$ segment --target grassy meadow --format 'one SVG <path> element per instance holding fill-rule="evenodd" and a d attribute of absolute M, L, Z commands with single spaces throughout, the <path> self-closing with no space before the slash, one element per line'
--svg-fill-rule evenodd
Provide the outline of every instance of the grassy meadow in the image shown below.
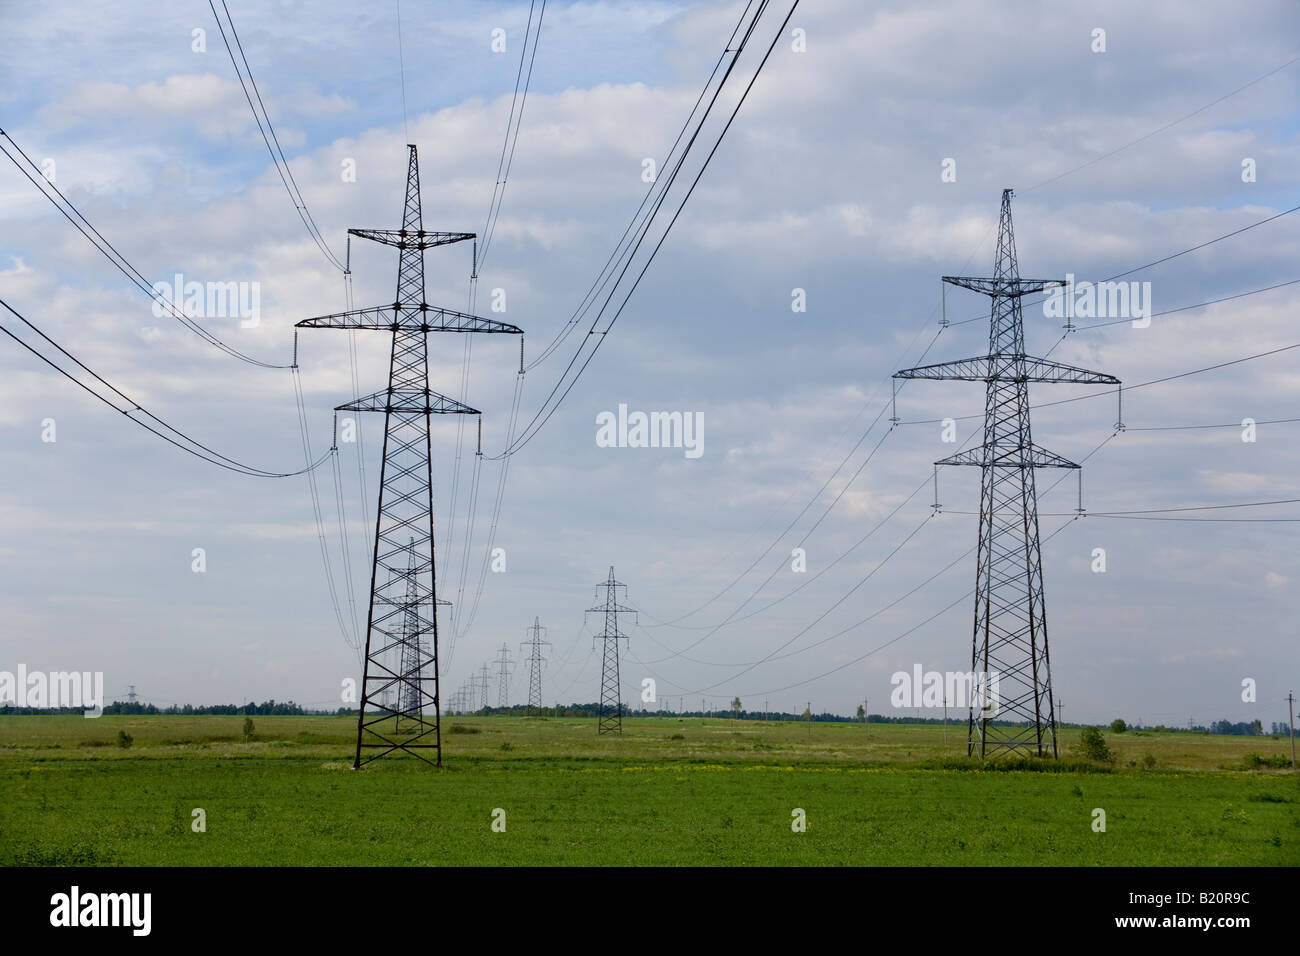
<path fill-rule="evenodd" d="M 444 768 L 397 756 L 351 771 L 355 720 L 336 717 L 255 717 L 254 736 L 242 737 L 243 716 L 106 716 L 0 716 L 0 864 L 5 865 L 1187 865 L 1300 865 L 1300 776 L 1253 760 L 1290 755 L 1286 739 L 1133 732 L 1106 735 L 1116 760 L 1093 764 L 1072 754 L 1078 731 L 1065 730 L 1063 760 L 982 767 L 964 758 L 964 726 L 900 726 L 629 717 L 621 737 L 596 737 L 594 720 L 490 716 L 444 719 Z M 1094 832 L 1095 809 L 1105 811 L 1106 832 Z M 794 832 L 795 810 L 802 810 L 807 829 Z M 117 745 L 119 730 L 133 738 L 129 748 Z M 194 831 L 197 809 L 207 829 Z"/>

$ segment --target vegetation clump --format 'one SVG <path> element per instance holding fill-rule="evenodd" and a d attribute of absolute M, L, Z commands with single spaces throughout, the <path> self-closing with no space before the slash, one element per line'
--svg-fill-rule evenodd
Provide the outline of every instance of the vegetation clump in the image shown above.
<path fill-rule="evenodd" d="M 1114 761 L 1115 757 L 1108 745 L 1100 729 L 1096 727 L 1084 727 L 1080 735 L 1079 751 L 1085 758 L 1103 763 L 1110 763 Z"/>

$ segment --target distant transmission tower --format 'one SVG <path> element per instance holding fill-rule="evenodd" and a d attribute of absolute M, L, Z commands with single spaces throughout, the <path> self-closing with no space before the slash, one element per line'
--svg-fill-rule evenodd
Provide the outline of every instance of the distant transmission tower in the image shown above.
<path fill-rule="evenodd" d="M 604 604 L 587 610 L 587 614 L 604 613 L 604 631 L 594 638 L 603 642 L 602 677 L 598 721 L 598 734 L 621 733 L 622 702 L 620 688 L 618 639 L 628 640 L 628 636 L 618 631 L 618 614 L 637 614 L 634 609 L 617 603 L 617 588 L 627 588 L 615 580 L 614 569 L 611 565 L 607 581 L 597 586 L 597 594 L 602 586 L 606 593 Z"/>
<path fill-rule="evenodd" d="M 508 647 L 504 642 L 499 651 L 499 655 L 495 662 L 498 666 L 498 705 L 499 709 L 505 709 L 509 706 L 508 701 L 509 667 L 515 663 L 508 658 Z"/>
<path fill-rule="evenodd" d="M 1034 474 L 1041 467 L 1076 469 L 1080 466 L 1032 443 L 1027 383 L 1120 384 L 1115 377 L 1025 355 L 1021 297 L 1065 284 L 1059 280 L 1023 280 L 1019 278 L 1011 214 L 1012 189 L 1005 189 L 1002 198 L 994 277 L 990 278 L 943 277 L 943 282 L 985 294 L 992 299 L 988 355 L 900 371 L 895 378 L 986 382 L 986 407 L 982 445 L 941 460 L 936 465 L 978 465 L 982 476 L 976 593 L 971 672 L 998 679 L 996 725 L 985 701 L 972 699 L 968 726 L 968 754 L 982 758 L 1021 753 L 1058 757 L 1056 718 L 1052 690 Z"/>
<path fill-rule="evenodd" d="M 422 627 L 424 623 L 420 614 L 421 601 L 416 575 L 417 563 L 413 538 L 408 543 L 407 588 L 404 604 L 404 615 L 400 639 L 401 647 L 400 668 L 401 680 L 398 686 L 397 725 L 405 717 L 419 725 L 423 720 L 423 705 L 425 697 L 421 689 L 424 683 L 435 679 L 428 671 L 428 665 L 431 660 L 425 649 Z M 435 605 L 450 605 L 448 601 L 438 598 Z"/>
<path fill-rule="evenodd" d="M 430 415 L 481 413 L 429 389 L 427 333 L 437 331 L 523 334 L 516 326 L 428 305 L 425 299 L 423 250 L 475 238 L 473 233 L 426 232 L 423 228 L 416 146 L 408 145 L 408 173 L 401 229 L 349 229 L 349 234 L 394 247 L 400 251 L 395 303 L 307 319 L 297 324 L 299 328 L 369 329 L 391 331 L 390 377 L 386 389 L 337 407 L 337 411 L 382 412 L 385 416 L 385 432 L 354 768 L 363 765 L 362 749 L 376 750 L 364 763 L 399 750 L 432 763 L 441 764 L 440 712 L 431 463 Z M 410 673 L 416 674 L 418 705 L 408 709 L 392 691 Z M 429 636 L 412 659 L 403 660 L 403 650 L 411 645 L 401 637 L 413 614 L 417 633 Z M 397 740 L 393 732 L 394 718 L 404 711 L 418 723 L 414 733 Z"/>
<path fill-rule="evenodd" d="M 477 678 L 481 694 L 480 699 L 480 708 L 486 710 L 489 706 L 489 689 L 491 681 L 489 664 L 484 663 Z"/>
<path fill-rule="evenodd" d="M 424 681 L 433 679 L 433 674 L 426 674 L 425 665 L 429 659 L 423 644 L 420 608 L 421 600 L 417 577 L 414 573 L 417 562 L 413 538 L 408 545 L 408 559 L 407 588 L 403 603 L 403 620 L 400 635 L 400 668 L 401 682 L 398 689 L 398 704 L 397 725 L 399 729 L 404 715 L 419 724 L 422 720 L 423 700 L 422 685 Z"/>
<path fill-rule="evenodd" d="M 542 692 L 541 677 L 543 661 L 541 649 L 543 645 L 549 645 L 549 641 L 542 640 L 541 635 L 547 629 L 540 625 L 539 617 L 535 617 L 534 625 L 526 629 L 532 635 L 530 640 L 522 643 L 521 648 L 526 647 L 530 648 L 528 663 L 529 667 L 529 681 L 528 704 L 529 708 L 540 708 L 542 704 Z"/>

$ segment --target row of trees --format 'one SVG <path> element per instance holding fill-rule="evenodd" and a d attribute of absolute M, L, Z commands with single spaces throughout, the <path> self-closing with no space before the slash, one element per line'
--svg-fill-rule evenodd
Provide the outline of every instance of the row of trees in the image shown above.
<path fill-rule="evenodd" d="M 334 711 L 308 710 L 292 701 L 279 702 L 272 699 L 261 703 L 202 705 L 172 705 L 160 708 L 153 704 L 116 701 L 103 707 L 106 715 L 228 715 L 296 716 L 317 715 L 356 716 L 356 709 L 341 707 Z M 813 714 L 807 708 L 800 714 L 774 711 L 766 712 L 745 711 L 739 698 L 734 698 L 728 711 L 633 710 L 625 706 L 624 714 L 659 717 L 717 717 L 722 715 L 741 720 L 753 720 L 927 724 L 943 724 L 942 717 L 888 716 L 866 713 L 863 705 L 859 705 L 854 717 L 828 713 Z M 1220 735 L 1265 736 L 1288 736 L 1291 728 L 1284 722 L 1273 722 L 1267 734 L 1260 720 L 1232 722 L 1225 719 L 1186 728 L 1161 725 L 1140 728 L 1129 725 L 1122 719 L 1115 719 L 1109 726 L 1109 732 L 1118 733 L 1141 729 L 1161 733 L 1187 732 Z M 566 706 L 533 708 L 521 705 L 505 708 L 474 709 L 471 713 L 483 715 L 502 714 L 517 716 L 563 717 L 595 717 L 599 711 L 599 705 L 574 703 Z M 0 715 L 17 714 L 37 715 L 46 714 L 80 715 L 83 708 L 37 708 L 0 705 Z M 959 723 L 965 718 L 955 710 L 948 722 Z"/>
<path fill-rule="evenodd" d="M 261 703 L 251 702 L 241 705 L 227 704 L 205 705 L 171 705 L 162 709 L 152 704 L 118 701 L 104 706 L 104 713 L 110 715 L 226 715 L 301 716 L 311 713 L 293 701 L 281 702 L 272 699 Z"/>
<path fill-rule="evenodd" d="M 1164 725 L 1141 729 L 1161 733 L 1188 732 L 1195 733 L 1221 735 L 1266 736 L 1261 720 L 1234 722 L 1223 719 L 1211 723 L 1208 727 L 1203 725 L 1194 725 L 1186 729 L 1177 727 L 1168 727 Z M 1108 728 L 1113 733 L 1123 733 L 1129 730 L 1140 729 L 1126 724 L 1123 719 L 1115 719 Z M 1285 736 L 1291 732 L 1287 723 L 1273 722 L 1269 734 L 1276 736 Z"/>

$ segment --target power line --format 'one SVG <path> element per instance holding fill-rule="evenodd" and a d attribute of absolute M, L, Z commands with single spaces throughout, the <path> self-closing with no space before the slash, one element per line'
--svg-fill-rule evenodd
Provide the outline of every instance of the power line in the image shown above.
<path fill-rule="evenodd" d="M 1084 517 L 1122 517 L 1127 516 L 1220 510 L 1226 510 L 1240 508 L 1265 507 L 1292 504 L 1300 504 L 1300 499 L 1280 499 L 1272 500 L 1197 506 L 1188 506 L 1165 508 L 1102 512 L 1088 512 Z M 965 514 L 966 512 L 950 512 Z"/>
<path fill-rule="evenodd" d="M 1109 282 L 1164 263 L 1241 234 L 1300 210 L 1300 204 L 1241 228 L 1164 257 L 1154 261 L 1107 278 L 1101 281 Z"/>
<path fill-rule="evenodd" d="M 782 687 L 759 691 L 748 692 L 745 696 L 769 695 L 778 693 L 815 682 L 847 668 L 858 664 L 884 649 L 900 641 L 967 600 L 974 594 L 974 589 L 971 589 L 929 617 L 889 640 L 875 647 L 863 655 L 839 665 L 821 674 Z M 1050 540 L 1076 520 L 1077 516 L 1063 524 L 1044 538 L 1044 543 Z M 862 621 L 846 629 L 843 633 L 861 626 Z"/>
<path fill-rule="evenodd" d="M 900 603 L 943 574 L 950 570 L 962 560 L 970 555 L 976 548 L 972 547 L 959 556 L 942 569 L 931 576 L 899 597 L 879 608 L 870 615 L 854 624 L 809 645 L 786 654 L 779 653 L 802 634 L 805 633 L 819 621 L 825 617 L 828 613 L 854 593 L 862 582 L 855 584 L 851 590 L 837 601 L 838 602 L 825 612 L 815 621 L 790 640 L 786 642 L 775 650 L 756 661 L 751 662 L 727 664 L 717 662 L 695 661 L 697 663 L 705 664 L 709 666 L 745 666 L 747 671 L 760 664 L 773 660 L 778 660 L 798 655 L 820 646 L 848 633 L 868 623 L 876 617 Z M 1120 433 L 1115 430 L 1084 456 L 1080 460 L 1080 464 L 1085 463 L 1093 457 L 1113 439 Z M 1068 474 L 1063 474 L 1046 489 L 1043 494 L 1044 496 L 1049 495 L 1068 477 Z M 873 574 L 896 553 L 902 547 L 900 546 L 884 559 L 880 563 L 870 574 Z M 644 666 L 648 666 L 669 658 L 662 659 L 659 661 L 641 661 L 637 658 L 638 662 Z M 933 515 L 926 518 L 909 537 L 916 534 Z M 973 589 L 965 594 L 959 601 L 969 597 L 974 592 Z M 718 686 L 726 680 L 702 689 L 708 690 Z M 679 687 L 681 686 L 666 680 L 664 682 L 674 687 Z M 682 687 L 683 693 L 700 693 L 695 690 L 687 691 Z M 740 674 L 732 674 L 727 680 L 733 679 Z M 908 498 L 909 502 L 917 493 L 913 491 L 913 495 Z M 1050 540 L 1050 538 L 1055 536 L 1055 532 L 1044 540 Z M 662 643 L 652 637 L 655 643 L 662 645 Z M 944 609 L 945 611 L 955 605 L 955 603 Z M 943 512 L 946 513 L 960 513 L 958 512 Z M 1072 515 L 1072 517 L 1079 517 L 1079 515 Z M 924 487 L 925 481 L 920 487 Z M 971 439 L 967 439 L 968 444 Z M 854 544 L 854 549 L 858 546 Z"/>
<path fill-rule="evenodd" d="M 646 191 L 618 241 L 572 315 L 552 341 L 528 364 L 527 369 L 531 370 L 546 360 L 568 336 L 594 303 L 593 293 L 598 295 L 613 274 L 611 266 L 622 259 L 628 237 L 638 225 L 643 210 L 659 184 L 657 177 Z M 667 154 L 663 166 L 671 166 L 676 150 L 692 121 L 730 49 L 730 45 L 748 16 L 753 0 L 748 0 L 729 38 Z"/>
<path fill-rule="evenodd" d="M 344 620 L 325 533 L 319 492 L 314 473 L 308 472 L 308 484 L 319 545 L 326 576 L 327 588 L 335 618 L 345 641 L 349 646 L 360 647 L 360 641 L 354 644 Z M 291 372 L 293 383 L 301 437 L 305 460 L 310 461 L 312 456 L 305 401 L 297 368 Z M 336 448 L 332 447 L 327 454 L 332 457 L 336 452 Z M 356 624 L 354 613 L 352 620 L 354 628 Z M 351 589 L 350 577 L 347 585 Z"/>
<path fill-rule="evenodd" d="M 515 114 L 515 98 L 520 94 L 520 75 L 523 69 L 524 54 L 528 49 L 529 34 L 532 30 L 532 19 L 534 3 L 530 1 L 529 16 L 515 84 L 515 92 L 512 98 L 510 117 L 507 124 L 506 139 L 509 144 L 509 154 L 506 153 L 506 142 L 503 142 L 502 152 L 498 167 L 496 184 L 484 229 L 484 243 L 476 264 L 482 266 L 489 253 L 515 154 L 524 111 L 531 82 L 531 78 L 546 8 L 546 0 L 542 0 L 539 12 L 536 32 L 532 34 L 532 46 L 528 66 L 527 76 L 523 84 L 517 120 Z M 510 132 L 513 124 L 513 140 Z"/>
<path fill-rule="evenodd" d="M 404 134 L 404 138 L 408 143 L 410 139 L 407 124 L 407 104 L 405 79 L 404 56 L 400 10 L 401 0 L 395 0 L 395 4 L 399 61 L 399 70 L 401 90 Z"/>
<path fill-rule="evenodd" d="M 1279 66 L 1253 79 L 1239 87 L 1177 119 L 1170 122 L 1121 146 L 1023 190 L 1020 192 L 1026 193 L 1059 180 L 1091 166 L 1149 139 L 1197 115 L 1251 87 L 1300 61 L 1300 56 L 1296 56 Z"/>
<path fill-rule="evenodd" d="M 1130 520 L 1146 520 L 1169 521 L 1241 523 L 1291 523 L 1300 522 L 1300 518 L 1203 518 L 1181 517 L 1165 517 L 1126 515 L 1115 515 L 1099 514 L 1094 516 L 1097 517 Z"/>
<path fill-rule="evenodd" d="M 1166 310 L 1152 314 L 1147 318 L 1154 318 L 1201 308 L 1278 289 L 1300 283 L 1300 279 L 1294 279 L 1272 285 L 1177 308 Z M 1082 331 L 1122 324 L 1133 321 L 1131 317 L 1107 322 L 1073 327 L 1072 331 Z"/>
<path fill-rule="evenodd" d="M 523 448 L 547 422 L 565 399 L 603 343 L 663 245 L 717 151 L 753 87 L 800 1 L 795 0 L 791 7 L 726 123 L 677 209 L 618 308 L 604 329 L 597 334 L 595 329 L 632 262 L 631 255 L 593 322 L 588 335 L 560 377 L 546 400 L 525 429 L 523 436 L 505 449 L 496 459 L 511 455 Z M 739 47 L 714 97 L 715 101 L 766 7 L 764 0 Z M 547 409 L 592 336 L 596 336 L 594 346 L 552 405 Z M 649 224 L 655 219 L 653 213 L 631 253 L 633 257 L 648 232 Z M 680 167 L 679 163 L 661 195 L 658 205 L 662 204 Z M 703 126 L 703 120 L 692 138 L 692 144 Z M 687 151 L 692 147 L 688 142 Z"/>
<path fill-rule="evenodd" d="M 267 478 L 287 478 L 311 472 L 328 458 L 328 454 L 322 456 L 303 469 L 289 472 L 273 472 L 253 467 L 221 454 L 170 425 L 140 405 L 116 387 L 104 379 L 53 340 L 6 302 L 0 299 L 0 305 L 27 326 L 60 353 L 125 402 L 129 407 L 121 407 L 112 399 L 106 396 L 2 325 L 0 331 L 52 368 L 96 398 L 149 432 L 189 454 L 222 468 L 252 477 Z M 176 437 L 176 439 L 134 416 L 137 411 Z"/>
<path fill-rule="evenodd" d="M 776 43 L 798 4 L 795 0 L 790 10 L 741 97 L 735 107 L 678 208 L 622 302 L 617 313 L 612 318 L 586 360 L 575 374 L 555 404 L 539 423 L 539 418 L 572 368 L 574 363 L 586 347 L 585 339 L 543 403 L 542 407 L 525 428 L 525 432 L 532 431 L 519 440 L 515 433 L 515 417 L 517 409 L 513 412 L 505 449 L 499 456 L 492 456 L 492 460 L 505 460 L 525 445 L 537 433 L 563 401 L 594 355 L 604 337 L 610 330 L 647 271 L 712 159 L 767 61 Z M 631 249 L 624 267 L 592 324 L 593 331 L 603 315 L 640 246 L 682 166 L 680 160 L 669 178 L 635 246 Z M 682 156 L 683 160 L 701 131 L 707 117 L 754 29 L 766 8 L 768 0 L 763 0 L 756 13 L 722 80 Z M 480 575 L 480 582 L 472 605 L 471 622 L 479 604 L 491 547 L 490 541 Z M 493 535 L 499 517 L 500 503 L 504 493 L 506 469 L 503 465 L 500 477 L 492 527 Z M 521 356 L 520 384 L 525 373 Z M 534 54 L 537 45 L 534 41 Z"/>
<path fill-rule="evenodd" d="M 864 442 L 883 417 L 885 412 L 891 405 L 887 402 L 882 407 L 873 420 L 812 497 L 799 512 L 750 565 L 721 590 L 692 610 L 670 621 L 662 621 L 655 626 L 676 626 L 678 622 L 697 613 L 714 602 L 747 576 L 776 546 L 797 524 L 822 494 Z M 874 455 L 880 444 L 878 442 L 850 481 L 849 486 Z M 925 357 L 943 332 L 942 327 L 922 353 L 920 359 Z M 834 501 L 838 502 L 847 488 L 847 484 Z M 829 507 L 817 521 L 823 520 L 829 512 Z M 693 625 L 690 629 L 696 629 Z"/>
<path fill-rule="evenodd" d="M 930 520 L 938 512 L 936 511 L 927 516 L 904 539 L 877 564 L 862 580 L 857 581 L 849 591 L 832 605 L 810 624 L 795 635 L 789 640 L 779 646 L 772 652 L 761 658 L 757 661 L 751 662 L 745 665 L 745 670 L 740 672 L 740 674 L 733 674 L 717 683 L 708 685 L 705 687 L 688 691 L 684 688 L 680 688 L 685 693 L 698 693 L 704 691 L 709 691 L 725 683 L 749 672 L 759 665 L 775 659 L 782 659 L 786 657 L 793 657 L 797 654 L 804 653 L 818 646 L 829 643 L 829 641 L 834 640 L 839 637 L 862 626 L 886 611 L 899 604 L 912 594 L 916 593 L 931 581 L 937 578 L 946 571 L 955 566 L 962 559 L 967 557 L 971 552 L 975 550 L 974 548 L 967 549 L 965 554 L 959 555 L 959 557 L 935 574 L 932 575 L 914 588 L 892 601 L 888 604 L 875 611 L 867 617 L 849 627 L 844 628 L 844 630 L 838 631 L 832 635 L 797 650 L 791 654 L 781 654 L 780 652 L 799 639 L 803 635 L 811 630 L 834 610 L 842 604 L 865 584 L 867 579 L 871 578 L 901 550 Z M 1118 432 L 1114 432 L 1103 440 L 1086 455 L 1078 463 L 1082 464 L 1099 452 Z M 911 493 L 911 496 L 907 497 L 904 502 L 893 511 L 893 513 L 883 520 L 889 520 L 895 514 L 908 502 L 916 496 L 919 491 L 927 483 L 922 483 L 916 492 Z M 1067 475 L 1062 475 L 1044 492 L 1044 496 L 1053 492 L 1061 482 L 1066 479 Z M 638 658 L 638 663 L 645 663 L 645 665 L 650 665 L 650 663 L 658 663 L 659 661 L 642 662 Z M 970 444 L 971 438 L 975 438 L 977 433 L 976 433 L 966 440 L 965 444 Z M 963 598 L 967 597 L 975 593 L 973 588 L 972 591 L 966 593 Z M 669 682 L 663 682 L 675 687 L 680 687 L 680 685 Z M 718 666 L 733 666 L 731 665 L 715 665 Z M 1045 540 L 1051 540 L 1049 535 Z M 872 528 L 872 533 L 876 530 Z M 880 524 L 875 526 L 879 528 Z M 861 544 L 860 540 L 857 544 Z M 853 548 L 857 548 L 856 544 Z"/>
<path fill-rule="evenodd" d="M 494 236 L 522 125 L 523 111 L 530 86 L 545 8 L 543 0 L 535 35 L 532 28 L 535 0 L 531 0 L 510 109 L 492 194 L 483 229 L 484 250 L 481 258 L 475 243 L 473 267 L 470 280 L 468 312 L 475 313 L 480 263 L 484 261 Z M 448 525 L 449 531 L 454 537 L 464 438 L 464 421 L 458 418 L 456 444 Z M 460 401 L 465 402 L 468 394 L 472 337 L 467 335 L 463 350 Z M 522 344 L 520 377 L 516 381 L 515 406 L 507 430 L 507 444 L 512 438 L 517 415 L 517 403 L 522 399 L 523 373 Z M 479 443 L 472 475 L 471 501 L 477 502 L 482 460 L 480 427 Z M 494 530 L 497 522 L 506 479 L 506 470 L 504 466 L 498 476 L 498 490 L 492 524 Z M 471 535 L 467 534 L 460 561 L 461 569 L 468 569 Z M 454 654 L 456 636 L 460 628 L 459 606 L 453 619 L 450 649 Z M 476 612 L 481 591 L 475 595 L 470 613 L 470 624 Z M 526 55 L 529 59 L 527 76 L 522 75 Z M 472 515 L 467 521 L 467 531 L 475 520 Z M 449 556 L 444 558 L 444 574 Z M 533 39 L 529 57 L 529 38 Z M 523 98 L 520 102 L 521 80 Z M 490 542 L 486 553 L 492 552 Z M 462 589 L 465 574 L 462 570 Z"/>
<path fill-rule="evenodd" d="M 327 260 L 342 273 L 347 269 L 331 251 L 308 208 L 281 147 L 252 73 L 225 1 L 220 0 L 247 76 L 247 84 L 236 59 L 221 18 L 217 13 L 213 0 L 208 1 L 246 99 L 281 180 L 299 216 L 311 237 Z M 256 108 L 253 102 L 254 95 L 257 101 Z M 253 96 L 248 91 L 251 84 Z"/>
<path fill-rule="evenodd" d="M 477 612 L 485 585 L 490 564 L 503 502 L 506 480 L 508 474 L 509 458 L 502 461 L 489 531 L 474 598 L 471 603 L 468 619 L 463 624 L 459 614 L 456 619 L 455 638 L 461 637 L 472 624 Z M 507 443 L 513 436 L 519 410 L 525 373 L 521 367 L 516 378 L 516 385 L 513 405 L 507 428 Z M 468 565 L 468 536 L 464 565 Z M 483 457 L 480 451 L 476 460 L 480 463 Z M 475 482 L 475 501 L 477 497 L 477 476 Z"/>
<path fill-rule="evenodd" d="M 1295 349 L 1300 347 L 1300 342 L 1228 361 L 1127 386 L 1122 386 L 1080 396 L 1035 404 L 1028 407 L 1035 409 L 1070 403 L 1138 389 L 1224 368 Z M 910 421 L 900 423 L 906 425 L 932 424 L 942 422 L 944 419 Z M 956 416 L 953 421 L 969 420 L 984 417 L 981 415 Z"/>
<path fill-rule="evenodd" d="M 1166 431 L 1229 428 L 1239 429 L 1243 426 L 1239 422 L 1160 426 L 1149 426 L 1141 427 L 1126 425 L 1125 431 L 1135 432 L 1142 431 Z M 1300 418 L 1281 419 L 1256 421 L 1255 425 L 1267 425 L 1293 423 L 1300 422 Z"/>
<path fill-rule="evenodd" d="M 0 128 L 0 136 L 7 140 L 37 174 L 35 178 L 1 143 L 0 149 L 15 166 L 41 193 L 90 243 L 99 252 L 133 284 L 184 326 L 218 349 L 251 365 L 269 369 L 286 369 L 291 366 L 265 362 L 239 351 L 177 309 L 175 305 L 156 292 L 145 276 L 118 251 L 61 191 L 42 174 L 36 164 L 8 133 Z M 45 190 L 47 185 L 53 191 L 55 197 Z"/>
<path fill-rule="evenodd" d="M 1300 204 L 1281 212 L 1219 236 L 1145 264 L 1098 281 L 1097 284 L 1113 281 L 1166 262 L 1236 236 L 1300 210 Z M 1156 314 L 1152 317 L 1188 310 L 1279 288 L 1299 282 L 1299 279 L 1285 282 L 1194 305 L 1186 306 Z M 953 327 L 988 318 L 983 315 L 948 323 Z M 1081 326 L 1076 328 L 1094 328 L 1119 323 L 1104 323 L 1100 325 Z M 1130 318 L 1120 321 L 1132 321 Z"/>
<path fill-rule="evenodd" d="M 1214 521 L 1237 522 L 1293 522 L 1300 521 L 1300 519 L 1237 519 L 1229 518 L 1225 519 L 1205 518 L 1186 518 L 1156 517 L 1160 515 L 1167 515 L 1174 512 L 1201 511 L 1206 510 L 1216 510 L 1233 508 L 1238 507 L 1256 507 L 1269 506 L 1283 504 L 1291 504 L 1300 503 L 1300 499 L 1281 499 L 1277 500 L 1254 502 L 1238 503 L 1225 505 L 1203 506 L 1183 507 L 1179 508 L 1159 509 L 1153 509 L 1137 510 L 1122 512 L 1092 512 L 1087 514 L 1088 517 L 1101 517 L 1124 518 L 1128 518 L 1146 520 L 1176 520 L 1199 521 Z M 1142 383 L 1142 385 L 1153 384 L 1157 381 L 1167 381 L 1185 377 L 1207 371 L 1238 363 L 1266 355 L 1276 354 L 1279 351 L 1283 351 L 1286 349 L 1279 349 L 1264 353 L 1259 355 L 1231 361 L 1226 363 L 1222 363 L 1202 369 L 1192 370 L 1188 372 L 1182 373 L 1146 383 Z M 918 628 L 943 613 L 950 609 L 962 600 L 969 596 L 972 590 L 962 598 L 945 608 L 933 617 L 930 618 L 908 631 L 896 638 L 895 641 L 904 637 L 911 633 Z M 1085 461 L 1091 457 L 1112 438 L 1119 432 L 1117 431 L 1104 441 L 1087 456 L 1082 460 Z M 772 655 L 769 655 L 754 664 L 753 666 L 771 659 L 780 651 L 784 649 L 791 642 L 787 642 L 776 649 L 778 650 Z M 809 681 L 805 681 L 785 688 L 780 688 L 758 693 L 774 693 L 794 687 L 801 686 Z M 869 621 L 872 618 L 868 618 L 863 621 L 859 622 L 851 628 L 845 630 L 834 636 L 838 636 Z M 721 685 L 724 681 L 703 688 L 703 690 L 709 690 Z M 1063 525 L 1045 539 L 1048 540 L 1065 527 L 1065 525 Z M 1048 489 L 1048 493 L 1056 487 L 1065 476 L 1062 476 L 1052 487 Z M 959 514 L 973 514 L 970 512 L 962 512 L 948 511 L 944 513 Z M 1074 514 L 1070 516 L 1073 520 L 1085 515 Z M 826 676 L 842 668 L 837 668 L 822 676 Z M 890 641 L 875 650 L 881 649 L 894 641 Z M 922 584 L 926 583 L 939 575 L 936 574 Z M 909 595 L 919 588 L 915 588 L 911 591 L 907 593 Z M 687 691 L 687 693 L 698 693 L 698 691 Z M 814 647 L 825 641 L 809 646 Z M 727 679 L 731 679 L 738 675 L 732 675 Z M 670 682 L 666 682 L 673 686 L 679 686 Z M 1299 346 L 1290 346 L 1286 348 L 1293 348 Z M 895 601 L 886 607 L 891 607 Z M 836 604 L 841 603 L 844 598 L 841 598 L 841 601 Z M 825 616 L 824 613 L 818 620 Z M 854 585 L 855 591 L 858 585 Z M 869 653 L 876 653 L 874 650 Z M 655 663 L 653 662 L 643 662 L 646 663 Z M 708 662 L 698 662 L 701 663 L 710 663 Z M 1056 403 L 1047 403 L 1051 405 Z M 1043 515 L 1046 516 L 1054 516 L 1052 515 Z M 1141 387 L 1139 386 L 1131 386 L 1134 387 Z M 925 524 L 922 521 L 922 526 Z M 802 650 L 807 650 L 807 647 Z M 856 663 L 856 661 L 849 663 Z M 830 609 L 833 610 L 834 606 Z M 860 658 L 859 660 L 866 658 Z"/>
<path fill-rule="evenodd" d="M 784 565 L 784 557 L 781 564 L 777 565 L 769 575 L 728 617 L 686 647 L 670 656 L 680 656 L 702 643 L 723 627 L 732 623 L 737 623 L 739 619 L 734 616 L 742 609 L 768 585 Z M 799 545 L 802 546 L 821 523 L 843 494 L 865 467 L 870 462 L 871 458 L 880 447 L 886 437 L 893 432 L 887 430 L 870 454 L 864 461 L 855 474 L 825 510 L 815 524 L 806 532 Z M 924 486 L 924 482 L 887 515 L 873 526 L 871 530 L 854 546 L 853 550 L 887 523 L 907 504 L 917 495 Z M 795 592 L 793 591 L 779 599 L 760 610 L 766 610 Z M 868 576 L 869 577 L 887 562 L 887 558 L 875 567 Z M 648 663 L 658 663 L 669 658 L 663 658 Z M 749 617 L 755 616 L 751 614 Z"/>

